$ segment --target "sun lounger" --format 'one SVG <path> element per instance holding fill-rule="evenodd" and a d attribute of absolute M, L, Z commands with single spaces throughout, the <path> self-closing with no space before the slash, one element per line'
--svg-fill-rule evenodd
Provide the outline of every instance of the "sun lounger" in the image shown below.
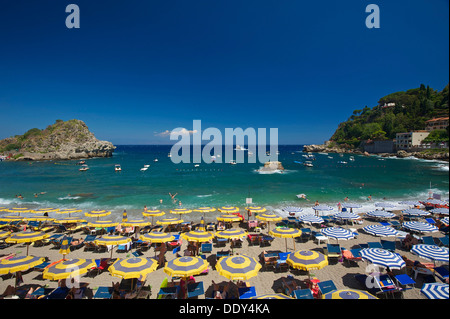
<path fill-rule="evenodd" d="M 65 299 L 67 296 L 70 290 L 68 287 L 58 287 L 45 296 L 44 295 L 44 299 Z"/>
<path fill-rule="evenodd" d="M 396 248 L 396 244 L 395 241 L 383 240 L 379 241 L 381 242 L 382 248 L 391 252 L 395 252 Z"/>
<path fill-rule="evenodd" d="M 447 236 L 443 236 L 445 237 L 439 237 L 437 238 L 438 244 L 439 246 L 443 246 L 448 247 L 449 245 L 449 237 Z"/>
<path fill-rule="evenodd" d="M 327 244 L 327 245 L 324 249 L 324 251 L 328 258 L 340 258 L 342 253 L 341 248 L 339 244 Z"/>
<path fill-rule="evenodd" d="M 180 287 L 178 284 L 177 286 L 169 287 L 161 287 L 157 295 L 158 297 L 158 299 L 177 299 L 178 294 L 180 289 Z"/>
<path fill-rule="evenodd" d="M 249 244 L 252 245 L 252 246 L 256 244 L 259 245 L 260 239 L 259 240 L 260 235 L 258 234 L 249 234 L 248 236 Z"/>
<path fill-rule="evenodd" d="M 216 254 L 216 260 L 218 260 L 222 257 L 230 256 L 230 251 L 218 251 Z"/>
<path fill-rule="evenodd" d="M 322 241 L 324 242 L 328 242 L 328 237 L 323 235 L 319 232 L 312 231 L 312 233 L 311 233 L 314 239 L 314 241 L 317 241 L 317 244 L 320 245 Z"/>
<path fill-rule="evenodd" d="M 264 247 L 266 246 L 270 246 L 272 241 L 274 240 L 274 238 L 270 236 L 266 236 L 262 235 L 264 236 L 260 236 L 260 246 Z"/>
<path fill-rule="evenodd" d="M 411 289 L 415 287 L 414 286 L 416 282 L 410 277 L 406 274 L 401 274 L 394 277 L 397 282 L 397 283 L 399 286 L 403 286 L 403 290 Z"/>
<path fill-rule="evenodd" d="M 310 228 L 302 228 L 300 229 L 302 233 L 301 236 L 302 242 L 305 237 L 308 241 L 311 237 L 311 235 L 312 233 Z"/>
<path fill-rule="evenodd" d="M 256 291 L 254 286 L 250 286 L 252 287 L 244 287 L 238 288 L 239 294 L 239 299 L 248 299 L 256 296 Z"/>
<path fill-rule="evenodd" d="M 103 286 L 99 286 L 93 297 L 95 299 L 111 299 L 112 295 L 113 289 L 112 287 Z"/>
<path fill-rule="evenodd" d="M 423 236 L 422 239 L 423 244 L 431 245 L 435 245 L 435 244 L 434 240 L 432 236 Z"/>
<path fill-rule="evenodd" d="M 337 290 L 337 289 L 333 281 L 332 280 L 329 280 L 320 282 L 317 283 L 321 295 Z"/>
<path fill-rule="evenodd" d="M 342 249 L 342 255 L 344 259 L 350 263 L 351 262 L 357 262 L 362 260 L 362 259 L 359 255 L 360 249 L 351 249 L 353 250 Z"/>
<path fill-rule="evenodd" d="M 449 270 L 446 268 L 442 266 L 434 268 L 435 272 L 435 273 L 440 280 L 445 283 L 446 283 L 449 278 Z"/>
<path fill-rule="evenodd" d="M 381 248 L 381 249 L 383 248 L 380 242 L 368 242 L 369 249 L 370 248 Z"/>
<path fill-rule="evenodd" d="M 394 220 L 390 222 L 392 226 L 396 229 L 399 229 L 401 227 L 401 223 L 397 221 Z"/>
<path fill-rule="evenodd" d="M 196 298 L 197 300 L 198 296 L 200 296 L 205 294 L 204 290 L 204 286 L 202 281 L 198 282 L 187 285 L 187 297 L 190 298 Z"/>
<path fill-rule="evenodd" d="M 212 244 L 210 243 L 202 243 L 201 246 L 201 252 L 204 253 L 211 253 L 212 251 Z"/>
<path fill-rule="evenodd" d="M 224 238 L 222 238 L 216 237 L 216 243 L 217 247 L 225 247 L 225 246 L 228 241 L 228 239 Z"/>
<path fill-rule="evenodd" d="M 314 298 L 310 289 L 299 289 L 292 292 L 291 296 L 296 298 L 297 299 L 314 299 Z"/>

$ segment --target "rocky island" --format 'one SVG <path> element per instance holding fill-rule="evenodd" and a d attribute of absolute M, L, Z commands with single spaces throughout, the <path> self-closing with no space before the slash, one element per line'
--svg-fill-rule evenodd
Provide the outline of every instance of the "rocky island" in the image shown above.
<path fill-rule="evenodd" d="M 73 119 L 66 121 L 58 120 L 53 124 L 42 130 L 37 128 L 31 129 L 24 134 L 0 140 L 0 155 L 6 156 L 8 160 L 61 160 L 82 159 L 94 157 L 110 157 L 116 147 L 110 142 L 98 140 L 83 121 Z"/>

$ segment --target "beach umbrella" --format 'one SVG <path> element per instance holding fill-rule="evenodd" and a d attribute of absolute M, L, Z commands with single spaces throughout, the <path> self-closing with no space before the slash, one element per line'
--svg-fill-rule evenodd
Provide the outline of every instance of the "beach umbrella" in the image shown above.
<path fill-rule="evenodd" d="M 374 210 L 376 211 L 372 211 L 365 214 L 368 216 L 374 218 L 381 218 L 379 219 L 387 218 L 391 218 L 395 217 L 395 214 L 390 212 L 388 212 L 384 210 Z"/>
<path fill-rule="evenodd" d="M 449 215 L 449 208 L 436 208 L 431 210 L 432 213 L 437 214 Z"/>
<path fill-rule="evenodd" d="M 152 258 L 138 257 L 129 258 L 123 259 L 118 258 L 113 264 L 108 267 L 109 272 L 113 276 L 118 277 L 123 279 L 144 278 L 150 273 L 156 270 L 158 266 L 158 262 Z"/>
<path fill-rule="evenodd" d="M 324 221 L 322 217 L 316 216 L 312 214 L 306 214 L 298 217 L 298 219 L 300 222 L 304 222 L 312 224 L 320 224 L 324 223 Z"/>
<path fill-rule="evenodd" d="M 248 209 L 246 210 L 250 210 L 253 213 L 261 213 L 266 212 L 267 209 L 261 206 L 250 206 L 246 208 Z"/>
<path fill-rule="evenodd" d="M 62 259 L 46 267 L 43 272 L 42 277 L 45 279 L 53 280 L 57 280 L 71 278 L 80 276 L 88 272 L 92 268 L 96 267 L 97 265 L 95 261 L 91 259 L 77 259 L 66 260 L 68 259 Z"/>
<path fill-rule="evenodd" d="M 449 248 L 445 247 L 440 247 L 436 245 L 418 244 L 412 246 L 411 252 L 423 258 L 425 258 L 431 260 L 435 262 L 436 261 L 449 262 Z"/>
<path fill-rule="evenodd" d="M 353 239 L 356 235 L 351 231 L 350 230 L 339 227 L 328 227 L 321 230 L 321 233 L 326 236 L 338 240 L 342 239 L 345 240 Z"/>
<path fill-rule="evenodd" d="M 63 208 L 56 211 L 57 214 L 69 214 L 69 218 L 71 214 L 74 213 L 82 212 L 82 210 L 81 209 L 73 208 Z"/>
<path fill-rule="evenodd" d="M 41 208 L 37 209 L 33 209 L 28 212 L 32 213 L 44 213 L 55 212 L 59 210 L 58 208 Z"/>
<path fill-rule="evenodd" d="M 220 275 L 232 280 L 247 280 L 257 275 L 262 266 L 255 258 L 244 255 L 237 255 L 235 256 L 227 256 L 221 257 L 218 261 L 216 265 L 216 269 Z"/>
<path fill-rule="evenodd" d="M 248 232 L 242 229 L 232 228 L 221 231 L 215 233 L 216 236 L 222 238 L 232 239 L 236 238 L 240 238 L 248 236 Z"/>
<path fill-rule="evenodd" d="M 86 211 L 85 216 L 92 217 L 97 217 L 95 218 L 99 219 L 99 217 L 103 217 L 107 216 L 111 214 L 111 211 L 103 210 L 93 210 L 89 212 L 87 212 Z"/>
<path fill-rule="evenodd" d="M 441 218 L 441 222 L 447 225 L 449 224 L 449 217 L 446 217 L 442 219 Z"/>
<path fill-rule="evenodd" d="M 351 289 L 345 289 L 341 290 L 338 290 L 332 291 L 323 295 L 322 294 L 322 299 L 378 299 L 378 298 L 366 291 Z"/>
<path fill-rule="evenodd" d="M 188 241 L 197 242 L 207 242 L 211 241 L 214 237 L 214 234 L 204 231 L 194 230 L 184 233 L 182 233 L 181 236 L 184 239 Z"/>
<path fill-rule="evenodd" d="M 287 212 L 290 213 L 295 213 L 302 212 L 303 210 L 302 208 L 294 206 L 285 206 L 287 207 L 283 207 L 282 210 Z"/>
<path fill-rule="evenodd" d="M 175 240 L 175 236 L 168 233 L 160 232 L 150 232 L 139 236 L 139 239 L 145 242 L 156 243 L 162 243 L 169 242 Z"/>
<path fill-rule="evenodd" d="M 383 267 L 388 267 L 391 269 L 400 269 L 406 266 L 405 262 L 399 254 L 393 253 L 384 249 L 378 248 L 365 248 L 360 251 L 361 258 L 366 260 L 376 265 Z"/>
<path fill-rule="evenodd" d="M 284 294 L 279 293 L 277 294 L 267 294 L 251 297 L 249 298 L 252 299 L 295 299 Z"/>
<path fill-rule="evenodd" d="M 193 210 L 195 212 L 200 212 L 204 213 L 209 212 L 214 212 L 216 209 L 212 207 L 200 207 Z"/>
<path fill-rule="evenodd" d="M 368 233 L 372 235 L 383 237 L 397 236 L 398 232 L 398 231 L 393 228 L 381 225 L 369 225 L 364 227 L 363 226 L 363 230 Z"/>
<path fill-rule="evenodd" d="M 437 232 L 439 229 L 435 226 L 425 222 L 408 221 L 408 222 L 403 223 L 403 227 L 411 230 L 423 233 L 428 232 Z"/>
<path fill-rule="evenodd" d="M 63 255 L 63 260 L 65 257 L 65 255 L 69 254 L 71 250 L 70 249 L 70 245 L 71 239 L 65 235 L 64 236 L 61 242 L 61 246 L 59 252 L 59 253 Z"/>
<path fill-rule="evenodd" d="M 237 215 L 227 214 L 228 215 L 223 215 L 219 216 L 216 218 L 218 221 L 229 222 L 235 222 L 243 220 L 241 219 L 243 218 Z"/>
<path fill-rule="evenodd" d="M 239 212 L 239 208 L 238 207 L 230 206 L 224 206 L 219 208 L 218 207 L 218 211 L 224 213 L 234 213 Z"/>
<path fill-rule="evenodd" d="M 329 212 L 333 210 L 334 210 L 334 208 L 328 205 L 320 204 L 322 205 L 317 205 L 311 208 L 315 209 L 314 210 L 316 215 L 319 215 L 319 212 Z"/>
<path fill-rule="evenodd" d="M 56 219 L 48 216 L 31 216 L 33 217 L 28 217 L 24 218 L 25 220 L 30 221 L 35 221 L 42 222 L 49 221 L 53 221 Z"/>
<path fill-rule="evenodd" d="M 9 236 L 10 236 L 11 232 L 9 231 L 0 231 L 0 239 L 3 239 Z"/>
<path fill-rule="evenodd" d="M 167 227 L 171 225 L 176 225 L 182 223 L 183 221 L 182 219 L 178 219 L 174 217 L 172 218 L 164 218 L 155 222 L 159 225 L 166 225 Z"/>
<path fill-rule="evenodd" d="M 174 214 L 178 214 L 180 215 L 180 219 L 181 219 L 181 215 L 183 214 L 187 214 L 192 212 L 192 210 L 184 208 L 178 208 L 170 210 L 170 213 Z"/>
<path fill-rule="evenodd" d="M 294 228 L 283 227 L 279 227 L 270 231 L 269 234 L 275 237 L 284 238 L 285 238 L 286 253 L 287 251 L 287 238 L 292 238 L 294 243 L 294 251 L 295 249 L 295 237 L 297 237 L 301 236 L 302 232 L 301 230 Z"/>
<path fill-rule="evenodd" d="M 256 216 L 256 218 L 260 220 L 268 222 L 268 230 L 270 230 L 270 222 L 277 222 L 282 220 L 283 218 L 275 214 L 271 213 L 263 213 Z"/>
<path fill-rule="evenodd" d="M 354 213 L 347 211 L 342 211 L 344 212 L 340 212 L 334 215 L 334 217 L 339 219 L 346 220 L 356 220 L 361 218 L 360 216 Z"/>
<path fill-rule="evenodd" d="M 421 291 L 427 298 L 432 299 L 449 299 L 449 284 L 442 283 L 438 283 L 434 282 L 436 283 L 426 283 L 422 285 Z"/>
<path fill-rule="evenodd" d="M 400 201 L 399 204 L 403 205 L 418 206 L 422 204 L 418 201 L 414 200 L 407 200 L 405 201 Z"/>
<path fill-rule="evenodd" d="M 58 223 L 63 223 L 61 224 L 68 223 L 83 223 L 87 222 L 86 220 L 78 217 L 64 217 L 66 218 L 55 219 L 55 222 Z"/>
<path fill-rule="evenodd" d="M 427 204 L 427 206 L 430 205 L 434 206 L 435 205 L 448 205 L 448 203 L 444 201 L 436 199 L 429 199 L 422 201 L 423 204 Z"/>
<path fill-rule="evenodd" d="M 200 224 L 197 230 L 202 231 L 206 231 L 205 222 L 203 217 L 202 216 L 200 223 Z"/>
<path fill-rule="evenodd" d="M 411 209 L 407 209 L 402 211 L 403 214 L 407 216 L 414 217 L 421 217 L 430 215 L 431 213 L 420 209 L 412 208 Z"/>
<path fill-rule="evenodd" d="M 143 219 L 132 219 L 134 220 L 129 220 L 125 222 L 122 221 L 121 224 L 122 226 L 129 227 L 145 227 L 151 225 L 151 222 Z"/>
<path fill-rule="evenodd" d="M 25 271 L 43 263 L 46 259 L 42 257 L 26 256 L 15 256 L 8 259 L 2 259 L 0 262 L 0 275 L 3 275 L 20 271 Z"/>
<path fill-rule="evenodd" d="M 172 277 L 181 277 L 186 278 L 192 276 L 197 275 L 208 269 L 208 262 L 202 258 L 190 256 L 184 256 L 171 260 L 167 262 L 163 270 L 166 274 Z"/>
<path fill-rule="evenodd" d="M 6 244 L 7 243 L 26 243 L 27 245 L 27 256 L 28 254 L 29 248 L 29 244 L 32 242 L 38 241 L 49 237 L 48 233 L 42 232 L 35 232 L 27 231 L 25 232 L 20 232 L 12 234 L 11 236 L 5 239 Z"/>
<path fill-rule="evenodd" d="M 292 268 L 308 271 L 315 269 L 321 269 L 328 265 L 328 260 L 327 256 L 321 253 L 315 251 L 307 250 L 299 250 L 294 253 L 290 253 L 286 260 L 286 261 Z"/>
<path fill-rule="evenodd" d="M 7 208 L 5 207 L 0 207 L 0 212 L 5 211 L 6 211 Z"/>
<path fill-rule="evenodd" d="M 15 222 L 20 221 L 24 219 L 22 216 L 13 216 L 8 215 L 0 217 L 0 221 L 9 222 Z"/>
<path fill-rule="evenodd" d="M 104 228 L 115 227 L 119 225 L 119 222 L 115 222 L 108 220 L 95 220 L 97 221 L 89 222 L 87 224 L 88 227 Z"/>
<path fill-rule="evenodd" d="M 142 215 L 145 217 L 151 217 L 152 219 L 151 223 L 154 224 L 153 221 L 154 217 L 157 217 L 165 215 L 165 212 L 157 209 L 155 210 L 149 210 L 142 212 Z"/>
<path fill-rule="evenodd" d="M 108 246 L 121 245 L 126 244 L 132 241 L 131 238 L 123 236 L 117 235 L 105 235 L 100 238 L 94 240 L 95 245 L 103 245 Z M 111 247 L 111 259 L 112 257 L 113 250 Z"/>
<path fill-rule="evenodd" d="M 18 213 L 20 216 L 20 213 L 27 213 L 32 211 L 31 209 L 23 207 L 12 207 L 14 208 L 9 208 L 5 210 L 4 211 L 12 213 Z"/>

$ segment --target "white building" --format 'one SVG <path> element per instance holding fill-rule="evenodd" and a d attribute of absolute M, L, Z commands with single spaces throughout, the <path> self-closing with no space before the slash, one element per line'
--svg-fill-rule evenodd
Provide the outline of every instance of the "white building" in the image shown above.
<path fill-rule="evenodd" d="M 396 136 L 396 149 L 399 150 L 405 150 L 405 151 L 418 149 L 421 145 L 422 141 L 431 133 L 427 131 L 413 131 L 415 132 L 401 133 L 397 133 Z"/>

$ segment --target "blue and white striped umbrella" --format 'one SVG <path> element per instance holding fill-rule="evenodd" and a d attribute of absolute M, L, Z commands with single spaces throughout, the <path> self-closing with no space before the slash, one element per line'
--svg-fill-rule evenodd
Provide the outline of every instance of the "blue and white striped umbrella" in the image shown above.
<path fill-rule="evenodd" d="M 425 222 L 408 221 L 403 224 L 403 228 L 404 227 L 411 230 L 423 233 L 428 232 L 437 232 L 439 229 L 435 226 Z"/>
<path fill-rule="evenodd" d="M 446 218 L 441 219 L 441 223 L 442 222 L 448 225 L 449 223 L 449 217 L 444 217 Z"/>
<path fill-rule="evenodd" d="M 407 209 L 402 211 L 403 214 L 408 216 L 412 216 L 421 217 L 430 215 L 430 212 L 419 209 L 413 208 L 409 209 Z"/>
<path fill-rule="evenodd" d="M 432 213 L 437 214 L 449 215 L 449 208 L 436 208 L 431 210 Z"/>
<path fill-rule="evenodd" d="M 360 219 L 360 216 L 354 213 L 352 213 L 348 211 L 343 211 L 345 212 L 340 212 L 334 215 L 335 218 L 344 219 L 352 219 L 350 220 Z"/>
<path fill-rule="evenodd" d="M 439 283 L 425 283 L 422 287 L 421 291 L 427 298 L 432 299 L 449 299 L 449 284 Z"/>
<path fill-rule="evenodd" d="M 361 208 L 362 206 L 362 205 L 355 203 L 344 203 L 342 206 L 342 207 L 347 208 Z"/>
<path fill-rule="evenodd" d="M 384 202 L 379 202 L 375 203 L 376 208 L 377 207 L 388 208 L 392 208 L 396 207 L 396 206 L 390 203 Z"/>
<path fill-rule="evenodd" d="M 283 207 L 282 210 L 288 212 L 293 213 L 302 212 L 303 210 L 302 208 L 294 206 L 285 206 L 287 207 Z"/>
<path fill-rule="evenodd" d="M 360 256 L 364 259 L 369 261 L 373 264 L 384 267 L 388 267 L 391 269 L 400 269 L 406 266 L 405 262 L 399 254 L 393 253 L 387 250 L 378 248 L 365 248 L 360 251 Z"/>
<path fill-rule="evenodd" d="M 394 215 L 396 214 L 381 210 L 377 210 L 373 211 L 366 213 L 367 216 L 375 218 L 392 218 L 396 216 Z"/>
<path fill-rule="evenodd" d="M 428 260 L 436 261 L 449 262 L 449 249 L 445 247 L 440 247 L 436 245 L 418 244 L 412 246 L 411 252 L 423 258 L 430 259 Z"/>
<path fill-rule="evenodd" d="M 396 236 L 398 233 L 398 231 L 393 228 L 384 226 L 382 225 L 368 225 L 363 228 L 364 231 L 370 234 L 377 236 L 383 237 Z"/>
<path fill-rule="evenodd" d="M 418 201 L 412 200 L 405 200 L 407 201 L 403 201 L 399 202 L 399 204 L 404 205 L 417 206 L 422 204 Z"/>
<path fill-rule="evenodd" d="M 448 204 L 444 201 L 436 199 L 426 199 L 428 200 L 424 200 L 423 202 L 428 204 L 437 205 L 444 205 Z"/>
<path fill-rule="evenodd" d="M 328 205 L 327 205 L 321 204 L 323 205 L 319 205 L 312 207 L 312 208 L 317 211 L 330 211 L 334 209 L 334 208 Z"/>
<path fill-rule="evenodd" d="M 346 240 L 355 238 L 355 234 L 351 231 L 350 230 L 339 227 L 329 227 L 322 230 L 321 231 L 322 234 L 328 237 L 336 239 L 337 240 L 342 239 Z"/>
<path fill-rule="evenodd" d="M 298 217 L 298 220 L 302 222 L 307 222 L 313 224 L 319 224 L 324 223 L 324 220 L 320 217 L 310 214 L 306 214 Z"/>

